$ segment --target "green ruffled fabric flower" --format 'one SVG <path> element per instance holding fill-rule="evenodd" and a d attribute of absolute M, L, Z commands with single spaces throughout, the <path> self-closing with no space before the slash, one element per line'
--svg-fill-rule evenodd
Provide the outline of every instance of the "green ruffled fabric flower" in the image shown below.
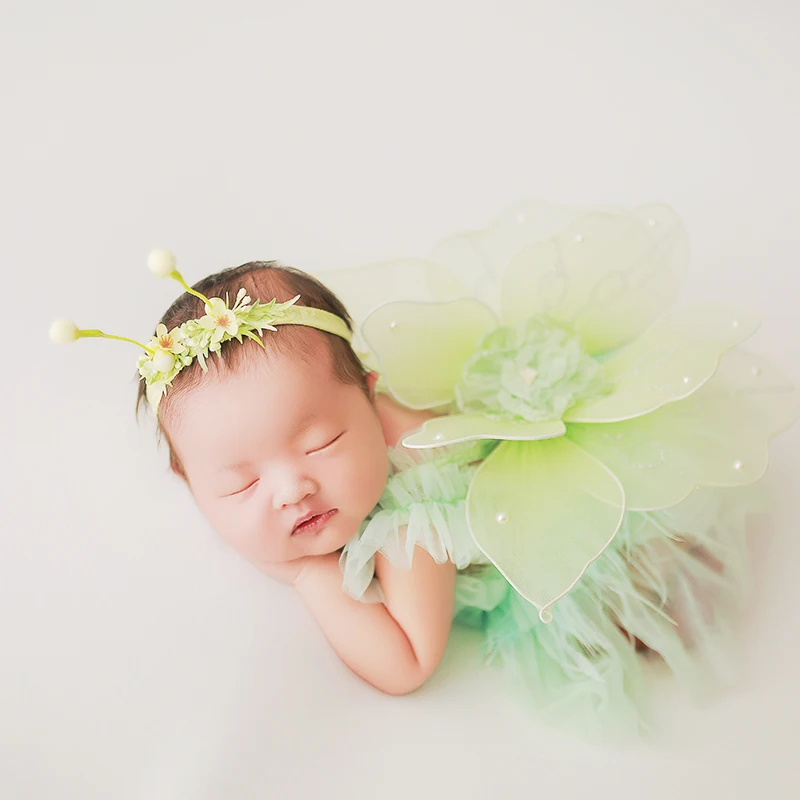
<path fill-rule="evenodd" d="M 579 402 L 609 391 L 601 365 L 584 351 L 580 338 L 545 317 L 533 317 L 519 325 L 500 327 L 488 333 L 479 343 L 475 354 L 469 357 L 462 367 L 461 378 L 455 387 L 456 404 L 462 413 L 480 413 L 491 419 L 537 422 L 561 419 L 566 410 Z"/>

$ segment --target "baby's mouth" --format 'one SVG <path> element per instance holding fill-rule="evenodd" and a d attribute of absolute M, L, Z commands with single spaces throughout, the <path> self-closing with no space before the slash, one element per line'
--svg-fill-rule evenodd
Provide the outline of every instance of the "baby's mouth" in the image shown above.
<path fill-rule="evenodd" d="M 293 536 L 305 533 L 316 532 L 330 520 L 338 511 L 338 509 L 332 509 L 325 512 L 304 517 L 295 524 L 291 534 Z"/>

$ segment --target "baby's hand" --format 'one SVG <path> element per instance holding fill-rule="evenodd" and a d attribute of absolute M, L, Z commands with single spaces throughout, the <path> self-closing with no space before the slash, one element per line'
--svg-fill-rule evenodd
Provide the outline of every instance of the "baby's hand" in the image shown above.
<path fill-rule="evenodd" d="M 261 562 L 256 565 L 261 571 L 285 584 L 294 585 L 307 568 L 316 558 L 312 556 L 308 556 L 284 562 Z"/>

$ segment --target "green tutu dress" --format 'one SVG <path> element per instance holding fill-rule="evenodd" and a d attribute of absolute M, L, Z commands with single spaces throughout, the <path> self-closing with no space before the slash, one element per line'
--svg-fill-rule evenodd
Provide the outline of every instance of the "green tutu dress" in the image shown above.
<path fill-rule="evenodd" d="M 365 363 L 379 371 L 383 388 L 408 407 L 434 410 L 438 415 L 389 452 L 392 470 L 380 502 L 342 553 L 343 588 L 355 598 L 365 599 L 379 551 L 397 567 L 411 567 L 417 546 L 457 567 L 455 622 L 483 630 L 488 654 L 512 672 L 541 716 L 557 726 L 603 734 L 641 730 L 647 723 L 646 665 L 658 655 L 695 697 L 703 697 L 713 683 L 734 677 L 729 635 L 747 590 L 745 523 L 768 463 L 768 440 L 798 418 L 798 394 L 774 366 L 739 346 L 759 325 L 750 311 L 707 305 L 671 310 L 686 264 L 686 237 L 674 213 L 664 206 L 576 211 L 526 202 L 508 210 L 486 228 L 444 240 L 426 260 L 390 262 L 320 276 L 345 301 L 359 324 L 357 343 Z"/>

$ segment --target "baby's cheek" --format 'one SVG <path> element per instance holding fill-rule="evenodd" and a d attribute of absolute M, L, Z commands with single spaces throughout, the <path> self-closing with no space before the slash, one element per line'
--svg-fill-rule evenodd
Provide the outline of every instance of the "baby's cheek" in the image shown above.
<path fill-rule="evenodd" d="M 268 511 L 256 496 L 246 503 L 240 505 L 234 502 L 209 500 L 205 502 L 198 502 L 198 506 L 206 519 L 217 535 L 226 545 L 257 567 L 266 562 L 277 562 L 289 560 L 298 556 L 292 550 L 289 538 L 281 535 L 280 531 L 271 529 Z"/>
<path fill-rule="evenodd" d="M 361 458 L 361 471 L 359 483 L 364 499 L 369 511 L 375 506 L 383 493 L 388 475 L 388 459 L 385 446 L 382 446 L 378 449 L 373 451 L 368 458 Z"/>

